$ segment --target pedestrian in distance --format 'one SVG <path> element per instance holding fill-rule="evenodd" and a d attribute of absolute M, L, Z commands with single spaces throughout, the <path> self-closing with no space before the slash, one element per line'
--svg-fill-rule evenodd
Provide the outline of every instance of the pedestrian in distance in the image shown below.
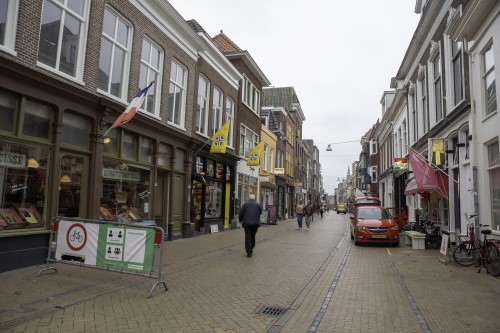
<path fill-rule="evenodd" d="M 302 229 L 302 225 L 304 213 L 304 205 L 302 200 L 300 200 L 296 206 L 296 212 L 298 225 L 298 229 L 300 230 Z"/>
<path fill-rule="evenodd" d="M 257 231 L 260 226 L 260 216 L 262 213 L 262 208 L 260 204 L 256 201 L 254 194 L 249 194 L 249 200 L 241 207 L 238 218 L 240 222 L 241 222 L 245 232 L 245 248 L 247 255 L 247 257 L 251 257 L 256 243 L 255 239 Z"/>
<path fill-rule="evenodd" d="M 323 206 L 320 206 L 320 214 L 321 218 L 323 218 L 324 210 Z"/>
<path fill-rule="evenodd" d="M 310 225 L 313 217 L 314 211 L 314 206 L 313 206 L 311 201 L 309 200 L 307 205 L 306 205 L 304 209 L 306 218 L 306 224 L 307 230 L 310 230 Z"/>

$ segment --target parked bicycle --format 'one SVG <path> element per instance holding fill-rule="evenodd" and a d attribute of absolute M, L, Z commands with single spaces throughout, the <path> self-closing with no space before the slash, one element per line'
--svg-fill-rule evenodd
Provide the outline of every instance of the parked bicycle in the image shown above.
<path fill-rule="evenodd" d="M 431 222 L 432 221 L 425 221 L 423 227 L 423 233 L 425 233 L 425 244 L 430 246 L 430 247 L 434 249 L 438 249 L 440 247 L 441 243 L 442 236 L 441 233 L 441 228 L 439 224 Z"/>
<path fill-rule="evenodd" d="M 494 276 L 500 275 L 500 243 L 496 240 L 486 238 L 492 233 L 491 229 L 484 229 L 480 231 L 484 236 L 483 244 L 476 238 L 475 231 L 475 223 L 470 219 L 477 216 L 475 215 L 468 216 L 467 235 L 457 235 L 458 241 L 459 241 L 453 253 L 453 258 L 456 263 L 462 266 L 471 266 L 477 262 L 479 266 L 478 274 L 481 272 L 482 267 L 485 267 L 488 273 Z M 480 227 L 488 227 L 488 225 L 480 225 Z"/>

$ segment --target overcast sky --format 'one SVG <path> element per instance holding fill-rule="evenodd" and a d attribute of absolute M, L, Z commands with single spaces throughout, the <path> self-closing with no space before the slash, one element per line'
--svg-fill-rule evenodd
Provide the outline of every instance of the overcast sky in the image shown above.
<path fill-rule="evenodd" d="M 242 49 L 247 50 L 274 87 L 294 87 L 306 118 L 303 127 L 303 139 L 313 139 L 319 149 L 325 191 L 332 195 L 339 179 L 345 178 L 348 168 L 359 158 L 360 148 L 359 140 L 381 116 L 380 100 L 384 91 L 390 90 L 390 79 L 396 75 L 420 18 L 414 11 L 416 0 L 185 0 L 168 0 L 185 20 L 194 19 L 213 37 L 222 31 Z M 329 143 L 352 141 L 358 141 L 354 143 L 332 144 L 333 152 L 324 151 Z"/>

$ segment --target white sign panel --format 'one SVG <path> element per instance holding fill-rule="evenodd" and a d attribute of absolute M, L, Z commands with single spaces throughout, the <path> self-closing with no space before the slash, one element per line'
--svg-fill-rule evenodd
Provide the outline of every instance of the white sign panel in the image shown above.
<path fill-rule="evenodd" d="M 64 261 L 71 261 L 80 262 L 86 265 L 95 265 L 99 231 L 99 224 L 77 223 L 70 221 L 65 221 L 63 220 L 59 222 L 59 226 L 57 238 L 56 259 Z"/>

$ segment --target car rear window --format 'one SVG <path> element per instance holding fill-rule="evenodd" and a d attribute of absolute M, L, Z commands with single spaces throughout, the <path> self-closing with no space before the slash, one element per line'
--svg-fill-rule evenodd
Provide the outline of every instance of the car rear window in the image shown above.
<path fill-rule="evenodd" d="M 358 210 L 358 218 L 363 219 L 389 219 L 390 217 L 389 213 L 386 210 L 379 207 L 375 207 L 371 208 L 362 208 Z"/>
<path fill-rule="evenodd" d="M 375 205 L 379 206 L 381 203 L 379 199 L 377 198 L 358 198 L 360 199 L 355 199 L 354 205 L 356 206 L 365 205 Z"/>

